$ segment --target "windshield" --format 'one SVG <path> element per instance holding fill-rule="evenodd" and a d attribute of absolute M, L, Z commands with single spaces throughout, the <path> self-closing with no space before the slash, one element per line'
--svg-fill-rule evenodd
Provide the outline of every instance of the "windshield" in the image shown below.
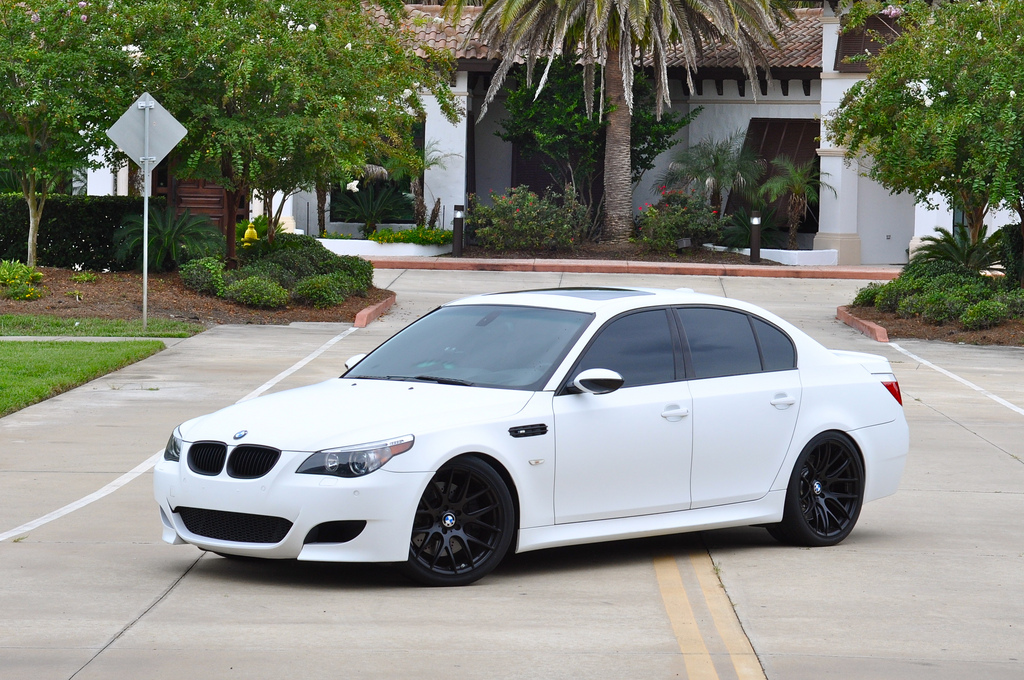
<path fill-rule="evenodd" d="M 346 378 L 406 380 L 529 390 L 541 389 L 593 316 L 585 313 L 543 308 L 490 305 L 442 307 L 417 321 L 386 342 L 345 374 Z"/>

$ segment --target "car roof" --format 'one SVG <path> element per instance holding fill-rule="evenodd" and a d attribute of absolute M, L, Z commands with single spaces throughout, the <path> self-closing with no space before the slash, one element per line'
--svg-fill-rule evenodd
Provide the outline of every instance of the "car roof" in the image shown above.
<path fill-rule="evenodd" d="M 673 290 L 650 288 L 626 287 L 570 287 L 483 294 L 457 300 L 444 305 L 500 305 L 523 306 L 562 309 L 581 312 L 613 314 L 631 309 L 652 306 L 702 303 L 740 307 L 746 306 L 741 303 L 716 296 L 697 293 L 687 288 Z"/>

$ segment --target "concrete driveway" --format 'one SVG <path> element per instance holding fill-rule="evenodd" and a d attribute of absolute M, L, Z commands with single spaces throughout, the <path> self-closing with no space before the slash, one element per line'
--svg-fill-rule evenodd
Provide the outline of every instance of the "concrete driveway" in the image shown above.
<path fill-rule="evenodd" d="M 360 331 L 343 324 L 297 324 L 289 327 L 225 326 L 174 344 L 158 355 L 0 421 L 0 678 L 375 678 L 456 676 L 463 678 L 1024 678 L 1024 356 L 1022 350 L 908 341 L 887 345 L 872 342 L 831 318 L 863 282 L 649 275 L 377 270 L 376 284 L 398 292 L 398 305 L 383 319 Z M 913 444 L 900 493 L 866 506 L 853 536 L 836 548 L 806 550 L 779 546 L 761 528 L 738 529 L 543 551 L 517 556 L 469 589 L 427 589 L 411 586 L 386 566 L 237 561 L 162 543 L 148 467 L 176 423 L 245 398 L 336 376 L 347 357 L 370 349 L 432 307 L 463 294 L 500 290 L 604 284 L 684 287 L 753 301 L 787 318 L 830 347 L 878 352 L 892 361 L 901 384 Z"/>

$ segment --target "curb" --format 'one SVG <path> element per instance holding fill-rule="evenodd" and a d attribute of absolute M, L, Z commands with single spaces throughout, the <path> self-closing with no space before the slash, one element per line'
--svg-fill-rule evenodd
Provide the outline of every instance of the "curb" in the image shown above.
<path fill-rule="evenodd" d="M 356 314 L 354 321 L 354 327 L 359 328 L 365 328 L 372 322 L 378 318 L 392 307 L 396 300 L 396 294 L 392 292 L 389 297 L 380 302 L 363 309 Z"/>
<path fill-rule="evenodd" d="M 723 265 L 688 263 L 599 260 L 517 259 L 405 257 L 397 256 L 374 256 L 368 258 L 378 269 L 416 269 L 462 271 L 505 271 L 538 272 L 654 274 L 819 279 L 848 279 L 890 281 L 899 275 L 902 267 L 845 266 L 785 266 Z"/>
<path fill-rule="evenodd" d="M 847 306 L 840 306 L 837 308 L 836 319 L 860 332 L 870 338 L 878 342 L 888 343 L 889 340 L 886 329 L 872 322 L 861 319 L 850 313 Z"/>

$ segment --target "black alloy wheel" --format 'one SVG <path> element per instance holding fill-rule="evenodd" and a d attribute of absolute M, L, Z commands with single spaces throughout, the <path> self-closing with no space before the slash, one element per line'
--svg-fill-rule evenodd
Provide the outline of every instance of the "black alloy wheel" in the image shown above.
<path fill-rule="evenodd" d="M 504 557 L 512 541 L 515 528 L 515 513 L 511 495 L 501 476 L 489 465 L 474 457 L 462 457 L 448 463 L 435 474 L 422 495 L 414 518 L 409 557 L 403 569 L 407 576 L 423 584 L 433 586 L 451 586 L 466 585 L 480 579 L 494 569 Z"/>
<path fill-rule="evenodd" d="M 829 546 L 838 544 L 851 533 L 857 521 L 863 503 L 864 481 L 863 465 L 856 447 L 847 436 L 835 431 L 817 436 L 805 447 L 794 468 L 787 491 L 783 522 L 767 526 L 768 531 L 781 542 L 805 546 Z"/>

